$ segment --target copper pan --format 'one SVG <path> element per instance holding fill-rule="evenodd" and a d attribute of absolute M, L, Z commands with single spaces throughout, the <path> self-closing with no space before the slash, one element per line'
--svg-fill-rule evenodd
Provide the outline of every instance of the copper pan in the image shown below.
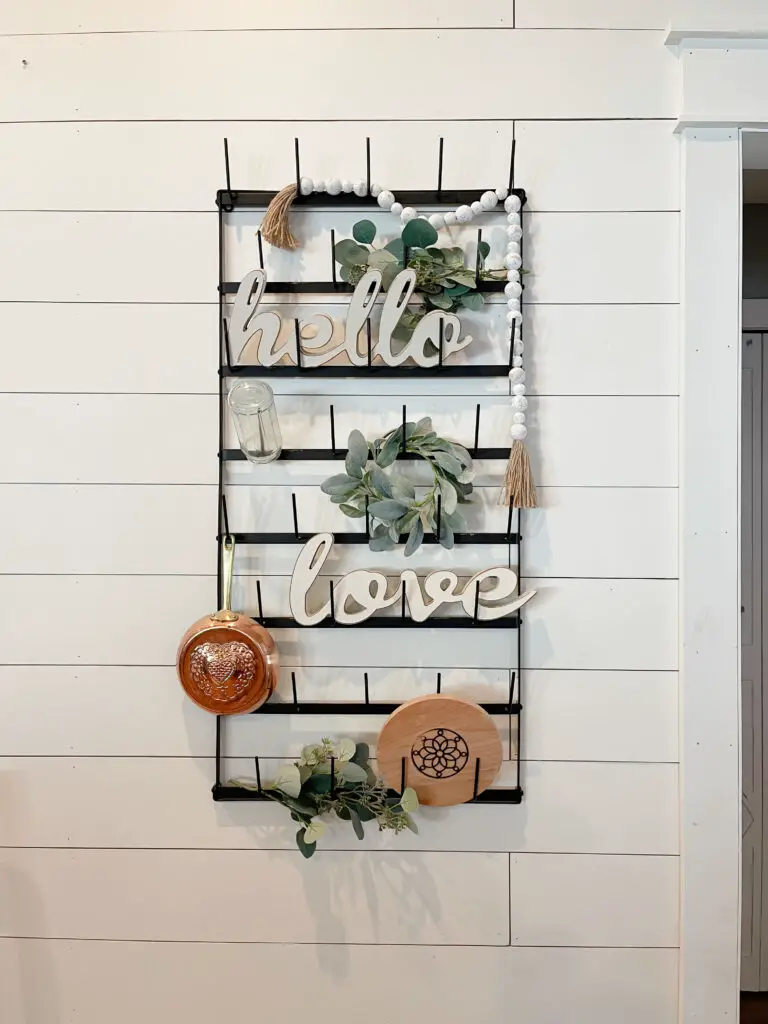
<path fill-rule="evenodd" d="M 257 708 L 267 700 L 274 690 L 277 682 L 279 663 L 275 642 L 267 630 L 247 616 L 231 611 L 231 591 L 234 563 L 235 541 L 230 535 L 222 541 L 223 569 L 223 608 L 214 614 L 199 619 L 184 634 L 177 651 L 177 673 L 183 688 L 192 701 L 205 710 L 220 715 L 247 713 Z"/>

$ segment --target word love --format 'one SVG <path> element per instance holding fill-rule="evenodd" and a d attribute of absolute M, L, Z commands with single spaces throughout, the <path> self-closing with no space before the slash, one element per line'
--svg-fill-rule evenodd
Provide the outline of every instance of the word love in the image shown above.
<path fill-rule="evenodd" d="M 369 570 L 355 570 L 348 573 L 334 587 L 333 609 L 335 621 L 353 626 L 367 619 L 377 611 L 394 605 L 399 601 L 404 586 L 409 615 L 416 622 L 424 622 L 443 604 L 460 603 L 467 615 L 474 615 L 477 594 L 478 620 L 496 619 L 513 613 L 532 598 L 536 591 L 517 594 L 518 578 L 514 571 L 506 567 L 496 567 L 483 570 L 474 575 L 461 591 L 457 575 L 450 571 L 435 571 L 426 576 L 422 584 L 414 571 L 405 569 L 400 575 L 397 585 L 392 591 L 388 579 L 383 573 Z M 319 610 L 311 612 L 307 610 L 307 596 L 331 551 L 334 539 L 331 533 L 315 535 L 303 548 L 293 570 L 290 588 L 290 604 L 293 618 L 303 626 L 314 626 L 331 615 L 331 601 L 327 600 Z"/>
<path fill-rule="evenodd" d="M 473 341 L 470 335 L 460 339 L 461 323 L 455 314 L 433 309 L 420 320 L 408 341 L 393 344 L 393 334 L 414 291 L 417 276 L 413 270 L 405 269 L 396 276 L 386 294 L 381 310 L 377 339 L 371 342 L 371 359 L 377 357 L 388 366 L 398 366 L 410 358 L 420 366 L 430 367 L 438 364 L 441 344 L 444 359 L 464 348 Z M 368 333 L 361 341 L 360 334 L 370 317 L 381 289 L 382 275 L 377 269 L 366 272 L 355 287 L 349 306 L 342 338 L 334 340 L 335 326 L 333 319 L 325 314 L 317 314 L 298 323 L 302 366 L 319 366 L 345 353 L 352 365 L 362 366 L 368 363 Z M 259 311 L 259 305 L 266 286 L 266 272 L 255 269 L 244 277 L 239 287 L 229 325 L 230 338 L 241 341 L 240 356 L 251 340 L 260 333 L 257 345 L 257 364 L 264 366 L 274 365 L 287 356 L 295 363 L 297 340 L 293 332 L 286 332 L 286 337 L 279 341 L 283 320 L 275 310 Z M 427 343 L 434 347 L 427 353 Z"/>

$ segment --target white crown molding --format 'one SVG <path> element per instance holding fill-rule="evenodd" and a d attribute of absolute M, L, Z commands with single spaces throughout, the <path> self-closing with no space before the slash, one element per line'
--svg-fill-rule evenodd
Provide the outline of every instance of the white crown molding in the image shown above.
<path fill-rule="evenodd" d="M 677 0 L 672 16 L 672 20 L 666 39 L 667 45 L 683 48 L 697 47 L 706 48 L 731 45 L 739 43 L 755 46 L 768 46 L 768 4 L 761 0 Z"/>

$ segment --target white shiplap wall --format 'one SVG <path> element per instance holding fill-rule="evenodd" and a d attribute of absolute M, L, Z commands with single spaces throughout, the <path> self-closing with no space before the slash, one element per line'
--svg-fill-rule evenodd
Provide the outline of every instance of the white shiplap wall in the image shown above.
<path fill-rule="evenodd" d="M 161 2 L 31 1 L 0 7 L 0 337 L 3 341 L 0 476 L 0 988 L 3 1024 L 122 1024 L 272 1018 L 328 1024 L 355 1007 L 373 1024 L 423 1019 L 592 1024 L 672 1024 L 677 1015 L 677 447 L 678 153 L 671 120 L 677 113 L 676 62 L 663 46 L 668 0 L 498 0 L 368 4 Z M 529 191 L 527 321 L 535 424 L 532 443 L 543 508 L 527 517 L 525 571 L 539 591 L 526 616 L 525 802 L 520 808 L 482 806 L 424 812 L 419 837 L 355 840 L 335 829 L 313 862 L 302 861 L 276 808 L 211 803 L 213 720 L 183 700 L 171 666 L 178 635 L 215 597 L 216 190 L 222 183 L 221 139 L 229 137 L 234 183 L 278 188 L 292 177 L 292 138 L 301 135 L 304 166 L 317 177 L 362 172 L 365 135 L 372 137 L 375 177 L 396 189 L 431 183 L 438 136 L 445 136 L 445 185 L 470 187 L 504 180 L 511 134 L 517 138 L 517 182 Z M 465 637 L 407 633 L 396 651 L 379 637 L 364 651 L 338 647 L 319 631 L 283 649 L 304 683 L 328 695 L 356 694 L 361 663 L 371 666 L 372 694 L 388 700 L 427 690 L 441 668 L 446 689 L 487 697 L 503 692 L 511 653 L 508 638 L 470 646 Z M 271 758 L 291 756 L 322 724 L 253 719 L 228 729 L 229 769 L 242 772 L 255 747 Z M 241 565 L 240 595 L 250 601 L 255 571 L 285 580 L 293 550 Z M 284 505 L 237 485 L 231 501 L 276 525 Z M 310 476 L 296 480 L 303 515 L 321 517 Z M 343 728 L 374 740 L 378 722 L 349 720 Z M 354 403 L 357 387 L 336 382 L 337 404 Z M 485 386 L 480 398 L 492 418 L 500 394 Z M 462 556 L 466 566 L 492 558 L 482 551 Z M 413 407 L 440 401 L 409 391 Z M 465 387 L 451 407 L 474 405 Z M 366 555 L 353 548 L 344 568 Z"/>

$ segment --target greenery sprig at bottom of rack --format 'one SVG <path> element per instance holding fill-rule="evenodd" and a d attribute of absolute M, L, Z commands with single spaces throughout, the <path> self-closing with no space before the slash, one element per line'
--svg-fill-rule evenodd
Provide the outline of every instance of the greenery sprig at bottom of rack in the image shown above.
<path fill-rule="evenodd" d="M 439 436 L 432 428 L 431 417 L 425 417 L 417 422 L 409 421 L 369 443 L 359 429 L 350 432 L 344 473 L 335 475 L 323 481 L 321 488 L 348 518 L 363 518 L 368 515 L 371 526 L 369 547 L 373 551 L 391 551 L 406 534 L 405 557 L 418 550 L 428 529 L 437 532 L 438 496 L 440 500 L 439 542 L 445 549 L 454 547 L 454 533 L 466 531 L 468 525 L 457 505 L 469 503 L 475 475 L 471 455 L 462 445 Z M 417 455 L 430 466 L 433 481 L 424 494 L 418 497 L 411 481 L 392 467 L 403 451 Z"/>
<path fill-rule="evenodd" d="M 269 798 L 286 807 L 292 820 L 300 825 L 296 835 L 297 847 L 305 858 L 312 857 L 326 828 L 322 816 L 334 814 L 341 820 L 350 822 L 358 839 L 364 839 L 364 823 L 376 820 L 379 831 L 392 831 L 397 834 L 406 829 L 418 834 L 418 829 L 410 814 L 418 808 L 418 797 L 413 789 L 406 788 L 400 796 L 390 796 L 386 783 L 377 777 L 369 765 L 369 745 L 344 738 L 335 743 L 324 737 L 319 744 L 305 746 L 298 761 L 284 767 L 272 782 L 261 788 L 256 780 L 235 778 L 229 784 L 263 792 Z"/>

